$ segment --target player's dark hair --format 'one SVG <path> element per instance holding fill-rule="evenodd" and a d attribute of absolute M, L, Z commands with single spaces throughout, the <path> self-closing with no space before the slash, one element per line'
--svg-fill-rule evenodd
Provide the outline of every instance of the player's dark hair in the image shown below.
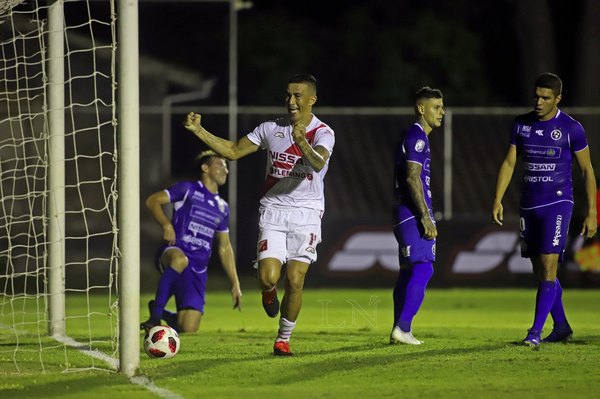
<path fill-rule="evenodd" d="M 435 89 L 428 86 L 424 86 L 416 92 L 414 98 L 414 102 L 415 104 L 421 100 L 426 99 L 442 99 L 443 97 L 442 93 L 439 89 Z"/>
<path fill-rule="evenodd" d="M 535 83 L 535 87 L 546 88 L 552 90 L 555 96 L 561 95 L 562 91 L 562 86 L 563 86 L 561 78 L 557 74 L 547 72 L 542 74 L 536 79 Z"/>
<path fill-rule="evenodd" d="M 211 150 L 205 150 L 200 153 L 195 159 L 195 164 L 196 168 L 202 172 L 202 166 L 205 165 L 210 165 L 213 159 L 216 158 L 223 158 L 215 152 Z"/>
<path fill-rule="evenodd" d="M 313 89 L 316 94 L 317 90 L 317 81 L 315 77 L 313 75 L 309 74 L 296 74 L 294 75 L 288 79 L 288 84 L 293 83 L 302 83 L 306 84 Z"/>

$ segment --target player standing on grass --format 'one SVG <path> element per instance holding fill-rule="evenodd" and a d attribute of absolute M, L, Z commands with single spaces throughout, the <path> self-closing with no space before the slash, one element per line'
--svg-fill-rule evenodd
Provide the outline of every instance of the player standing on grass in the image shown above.
<path fill-rule="evenodd" d="M 302 74 L 294 76 L 288 81 L 285 100 L 289 117 L 262 123 L 250 133 L 235 142 L 216 137 L 201 126 L 201 116 L 192 112 L 188 115 L 184 126 L 215 151 L 230 160 L 236 160 L 262 149 L 268 149 L 268 168 L 260 205 L 259 235 L 257 247 L 258 273 L 261 286 L 263 307 L 270 317 L 276 317 L 280 310 L 279 328 L 274 347 L 274 355 L 291 356 L 289 341 L 302 305 L 302 293 L 305 277 L 311 263 L 317 259 L 316 247 L 321 240 L 321 220 L 324 210 L 324 179 L 335 142 L 334 131 L 312 114 L 312 108 L 317 99 L 316 79 L 310 75 Z M 286 264 L 285 291 L 280 309 L 276 286 L 281 276 L 283 264 Z"/>
<path fill-rule="evenodd" d="M 424 86 L 416 93 L 414 102 L 417 121 L 402 134 L 395 154 L 394 221 L 394 233 L 399 246 L 399 256 L 400 270 L 393 293 L 394 307 L 394 324 L 390 337 L 390 343 L 418 345 L 423 342 L 414 338 L 411 327 L 412 321 L 424 299 L 426 287 L 433 273 L 433 263 L 435 259 L 435 250 L 437 231 L 434 221 L 430 183 L 430 150 L 428 137 L 434 128 L 441 126 L 444 113 L 443 97 L 440 90 Z"/>
<path fill-rule="evenodd" d="M 211 255 L 213 242 L 215 238 L 218 246 L 218 254 L 224 269 L 232 285 L 231 291 L 235 308 L 240 309 L 241 291 L 236 269 L 234 256 L 229 237 L 229 206 L 218 194 L 218 187 L 226 183 L 228 171 L 225 159 L 212 151 L 205 151 L 198 156 L 198 163 L 201 174 L 200 180 L 180 182 L 165 190 L 152 193 L 145 202 L 155 219 L 163 228 L 163 237 L 165 244 L 159 249 L 157 262 L 162 272 L 154 300 L 148 303 L 150 318 L 139 326 L 147 331 L 155 325 L 160 325 L 162 319 L 179 332 L 194 332 L 198 330 L 204 310 L 207 268 Z M 173 294 L 176 298 L 177 314 L 164 309 L 169 299 Z M 171 222 L 163 212 L 163 206 L 173 202 L 173 214 Z"/>
<path fill-rule="evenodd" d="M 580 234 L 587 238 L 593 237 L 597 231 L 596 208 L 596 183 L 585 132 L 580 123 L 557 108 L 562 96 L 562 81 L 556 74 L 544 73 L 537 78 L 534 87 L 534 111 L 517 117 L 513 124 L 509 149 L 499 169 L 492 212 L 493 223 L 503 225 L 503 208 L 501 202 L 513 174 L 517 156 L 521 156 L 524 167 L 520 206 L 521 255 L 531 259 L 533 271 L 539 282 L 537 293 L 534 321 L 523 343 L 536 348 L 542 342 L 566 342 L 572 337 L 572 330 L 566 318 L 562 300 L 562 289 L 557 278 L 558 265 L 563 256 L 573 209 L 572 160 L 574 156 L 583 174 L 587 199 L 588 211 Z M 542 329 L 550 312 L 554 322 L 553 331 L 541 341 Z"/>

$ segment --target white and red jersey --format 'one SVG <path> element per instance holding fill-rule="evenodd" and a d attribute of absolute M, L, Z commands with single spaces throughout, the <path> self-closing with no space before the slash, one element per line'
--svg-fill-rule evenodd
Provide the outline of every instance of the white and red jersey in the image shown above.
<path fill-rule="evenodd" d="M 308 162 L 302 158 L 302 153 L 299 147 L 294 141 L 292 135 L 292 127 L 288 118 L 279 119 L 265 122 L 256 127 L 247 137 L 251 142 L 268 151 L 267 171 L 263 191 L 263 195 L 260 202 L 262 206 L 304 207 L 324 211 L 324 178 L 328 169 L 329 159 L 321 171 L 316 172 Z M 335 142 L 335 138 L 333 130 L 313 115 L 312 119 L 306 129 L 306 137 L 309 144 L 314 148 L 318 146 L 325 147 L 331 156 Z"/>

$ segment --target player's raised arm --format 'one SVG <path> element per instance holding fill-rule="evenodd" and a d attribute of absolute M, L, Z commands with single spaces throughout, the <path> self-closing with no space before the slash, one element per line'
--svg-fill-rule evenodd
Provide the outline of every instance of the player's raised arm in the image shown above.
<path fill-rule="evenodd" d="M 184 124 L 185 128 L 193 133 L 214 151 L 228 160 L 236 160 L 245 156 L 258 150 L 258 146 L 250 141 L 246 136 L 242 137 L 238 142 L 234 142 L 216 136 L 206 130 L 201 124 L 201 115 L 191 112 L 186 117 Z"/>
<path fill-rule="evenodd" d="M 311 166 L 317 172 L 321 171 L 325 166 L 330 155 L 328 150 L 322 146 L 318 146 L 314 148 L 309 144 L 306 138 L 306 127 L 301 123 L 297 123 L 293 126 L 292 135 L 294 140 L 302 152 L 304 159 L 308 161 Z"/>
<path fill-rule="evenodd" d="M 496 185 L 495 195 L 492 207 L 492 218 L 493 222 L 501 226 L 503 222 L 503 212 L 502 199 L 511 180 L 514 171 L 516 160 L 516 146 L 511 144 L 508 150 L 504 160 L 499 169 Z"/>

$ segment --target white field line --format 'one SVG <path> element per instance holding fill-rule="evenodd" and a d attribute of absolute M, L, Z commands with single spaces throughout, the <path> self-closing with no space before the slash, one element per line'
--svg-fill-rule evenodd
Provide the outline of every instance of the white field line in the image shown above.
<path fill-rule="evenodd" d="M 68 337 L 53 337 L 58 341 L 64 344 L 72 347 L 87 355 L 105 362 L 111 366 L 114 370 L 118 370 L 119 364 L 119 360 L 97 350 L 92 350 L 87 346 Z M 183 397 L 167 389 L 156 386 L 150 379 L 144 376 L 134 376 L 129 378 L 130 382 L 141 386 L 162 398 L 167 399 L 183 399 Z"/>

